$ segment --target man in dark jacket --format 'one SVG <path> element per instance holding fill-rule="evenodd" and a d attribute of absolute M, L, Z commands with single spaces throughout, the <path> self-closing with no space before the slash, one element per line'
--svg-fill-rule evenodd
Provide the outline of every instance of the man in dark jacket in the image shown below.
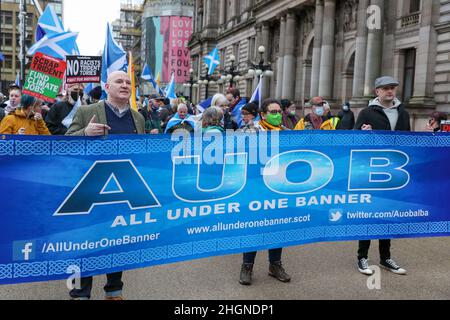
<path fill-rule="evenodd" d="M 47 126 L 52 135 L 65 135 L 71 123 L 65 123 L 69 125 L 67 126 L 62 123 L 71 113 L 79 97 L 83 97 L 84 84 L 73 84 L 68 87 L 67 92 L 67 98 L 60 102 L 59 102 L 52 106 L 50 110 L 47 114 L 45 120 Z"/>
<path fill-rule="evenodd" d="M 362 130 L 411 131 L 410 121 L 410 117 L 408 113 L 396 95 L 399 82 L 391 77 L 380 77 L 375 83 L 377 98 L 370 102 L 369 107 L 361 111 L 355 126 L 355 130 Z M 395 261 L 391 259 L 391 254 L 390 250 L 391 244 L 391 240 L 379 240 L 380 261 L 380 265 L 384 268 L 396 274 L 402 275 L 406 275 L 406 270 L 397 265 Z M 358 270 L 363 274 L 372 276 L 373 272 L 369 267 L 368 258 L 368 253 L 371 241 L 360 241 L 358 253 Z"/>
<path fill-rule="evenodd" d="M 343 106 L 341 111 L 339 112 L 338 117 L 340 121 L 336 129 L 339 130 L 353 130 L 355 125 L 355 116 L 352 110 L 351 111 L 350 103 L 346 102 Z"/>

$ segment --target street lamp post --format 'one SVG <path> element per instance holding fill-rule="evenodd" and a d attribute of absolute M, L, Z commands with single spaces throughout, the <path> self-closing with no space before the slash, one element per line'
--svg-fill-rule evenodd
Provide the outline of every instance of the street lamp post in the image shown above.
<path fill-rule="evenodd" d="M 263 45 L 258 48 L 258 51 L 260 55 L 260 60 L 257 64 L 252 62 L 251 64 L 251 68 L 248 70 L 248 74 L 253 77 L 257 76 L 260 77 L 261 81 L 263 81 L 264 76 L 269 78 L 273 76 L 273 73 L 272 68 L 270 63 L 266 63 L 264 59 L 264 54 L 266 49 Z"/>
<path fill-rule="evenodd" d="M 193 88 L 197 86 L 195 86 L 196 82 L 194 76 L 194 70 L 191 68 L 189 72 L 190 73 L 190 77 L 188 81 L 182 85 L 189 88 L 189 99 L 192 103 L 193 95 Z"/>

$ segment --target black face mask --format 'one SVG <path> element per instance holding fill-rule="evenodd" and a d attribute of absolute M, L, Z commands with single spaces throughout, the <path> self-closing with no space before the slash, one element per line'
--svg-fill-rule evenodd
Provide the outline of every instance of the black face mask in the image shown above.
<path fill-rule="evenodd" d="M 81 94 L 77 92 L 71 92 L 71 97 L 76 103 L 78 100 L 79 96 L 81 96 Z"/>

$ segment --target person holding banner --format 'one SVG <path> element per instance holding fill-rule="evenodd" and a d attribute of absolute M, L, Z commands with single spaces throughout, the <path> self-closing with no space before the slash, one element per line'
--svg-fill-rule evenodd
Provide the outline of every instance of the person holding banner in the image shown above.
<path fill-rule="evenodd" d="M 261 120 L 259 123 L 259 131 L 280 131 L 285 130 L 282 124 L 282 107 L 280 101 L 272 99 L 267 99 L 262 104 L 260 111 Z M 273 277 L 281 282 L 286 283 L 291 282 L 291 277 L 286 272 L 282 264 L 281 257 L 282 259 L 282 248 L 269 250 L 269 276 Z M 241 268 L 240 279 L 239 281 L 241 285 L 252 285 L 253 267 L 258 252 L 243 253 L 243 263 Z"/>
<path fill-rule="evenodd" d="M 51 135 L 42 117 L 41 110 L 42 101 L 26 94 L 21 97 L 21 105 L 2 120 L 0 124 L 0 134 L 21 135 Z"/>
<path fill-rule="evenodd" d="M 441 130 L 441 122 L 443 121 L 447 121 L 447 114 L 442 112 L 435 111 L 430 115 L 430 119 L 426 125 L 425 130 L 427 132 L 433 132 L 433 133 L 442 131 Z"/>
<path fill-rule="evenodd" d="M 110 134 L 145 134 L 145 122 L 143 116 L 130 107 L 131 87 L 131 81 L 127 73 L 121 71 L 117 71 L 110 74 L 107 80 L 105 87 L 107 95 L 107 99 L 96 104 L 79 108 L 66 135 L 71 136 L 100 136 Z M 123 300 L 122 292 L 123 288 L 122 276 L 122 272 L 112 273 L 107 275 L 107 283 L 104 288 L 106 297 L 106 300 Z M 85 300 L 90 299 L 93 281 L 93 277 L 86 277 L 81 279 L 81 287 L 73 289 L 70 293 L 71 298 L 77 300 Z"/>
<path fill-rule="evenodd" d="M 376 80 L 375 85 L 377 98 L 370 102 L 369 106 L 361 111 L 355 125 L 355 130 L 362 130 L 367 131 L 374 130 L 397 131 L 411 131 L 410 120 L 409 114 L 399 99 L 397 99 L 397 89 L 400 83 L 391 77 L 381 77 Z M 396 274 L 402 275 L 406 275 L 407 271 L 399 266 L 395 261 L 391 259 L 391 240 L 387 239 L 379 240 L 380 265 L 384 268 Z M 371 242 L 369 239 L 365 241 L 359 241 L 358 260 L 358 269 L 360 273 L 367 275 L 373 275 L 374 271 L 369 268 L 368 255 Z"/>
<path fill-rule="evenodd" d="M 59 102 L 52 106 L 46 117 L 46 123 L 52 135 L 65 135 L 71 123 L 70 120 L 73 119 L 74 114 L 72 112 L 79 99 L 83 97 L 84 84 L 69 84 L 67 90 L 67 98 L 60 102 Z M 67 119 L 69 115 L 71 115 L 71 119 Z M 65 119 L 70 121 L 64 121 Z"/>

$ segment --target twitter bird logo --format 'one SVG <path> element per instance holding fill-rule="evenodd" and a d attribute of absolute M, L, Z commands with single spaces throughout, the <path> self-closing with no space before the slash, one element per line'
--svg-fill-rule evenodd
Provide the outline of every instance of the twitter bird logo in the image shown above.
<path fill-rule="evenodd" d="M 330 222 L 335 223 L 340 222 L 342 220 L 343 216 L 343 210 L 339 209 L 332 209 L 334 210 L 330 210 L 330 213 L 329 218 Z"/>

